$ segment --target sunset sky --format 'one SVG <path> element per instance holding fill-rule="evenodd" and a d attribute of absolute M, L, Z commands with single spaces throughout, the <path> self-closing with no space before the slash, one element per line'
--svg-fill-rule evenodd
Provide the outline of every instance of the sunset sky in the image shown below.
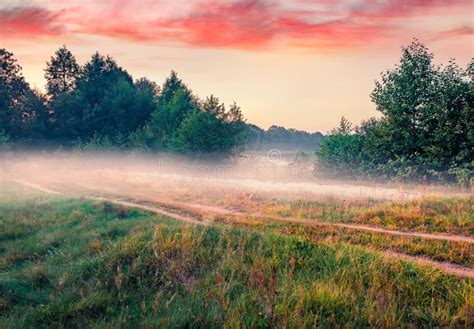
<path fill-rule="evenodd" d="M 0 46 L 14 53 L 23 67 L 26 79 L 34 86 L 44 89 L 44 64 L 63 43 L 75 54 L 82 65 L 95 50 L 112 56 L 136 78 L 145 76 L 161 84 L 172 69 L 202 98 L 212 93 L 226 103 L 237 101 L 248 121 L 264 128 L 274 124 L 300 129 L 325 132 L 337 124 L 342 115 L 357 123 L 364 119 L 377 114 L 369 96 L 380 73 L 396 64 L 400 56 L 401 46 L 410 43 L 414 36 L 424 42 L 435 55 L 436 63 L 445 63 L 453 56 L 463 68 L 474 55 L 474 7 L 471 0 L 191 0 L 48 0 L 38 1 L 0 0 Z"/>

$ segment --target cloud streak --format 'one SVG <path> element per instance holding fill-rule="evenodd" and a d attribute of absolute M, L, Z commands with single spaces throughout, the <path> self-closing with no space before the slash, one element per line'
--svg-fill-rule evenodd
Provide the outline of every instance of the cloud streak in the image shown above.
<path fill-rule="evenodd" d="M 102 5 L 78 7 L 78 15 L 69 14 L 67 20 L 70 26 L 67 33 L 78 33 L 102 36 L 145 43 L 177 43 L 195 47 L 230 48 L 259 50 L 281 45 L 287 45 L 308 47 L 349 48 L 374 40 L 393 37 L 405 30 L 400 20 L 414 19 L 431 15 L 441 15 L 452 8 L 461 8 L 472 10 L 470 1 L 460 0 L 281 0 L 198 0 L 188 4 L 162 1 L 149 3 L 135 0 L 118 0 L 100 3 Z M 58 14 L 38 7 L 24 8 L 0 10 L 1 25 L 6 26 L 1 33 L 23 37 L 58 34 L 64 32 L 64 26 L 60 24 Z M 79 6 L 78 0 L 68 0 L 69 4 Z M 453 33 L 446 37 L 460 35 Z"/>
<path fill-rule="evenodd" d="M 21 7 L 4 8 L 0 10 L 0 36 L 5 39 L 26 38 L 34 38 L 38 37 L 59 35 L 65 31 L 63 26 L 58 20 L 60 13 L 50 11 L 44 8 L 33 6 L 27 7 L 19 6 Z"/>

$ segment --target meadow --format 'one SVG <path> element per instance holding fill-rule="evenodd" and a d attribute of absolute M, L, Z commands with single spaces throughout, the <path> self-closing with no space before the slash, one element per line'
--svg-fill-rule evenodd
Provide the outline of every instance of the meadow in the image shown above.
<path fill-rule="evenodd" d="M 77 197 L 53 196 L 13 183 L 2 183 L 0 190 L 0 288 L 2 299 L 0 303 L 0 326 L 6 328 L 23 327 L 324 327 L 471 327 L 474 323 L 474 290 L 472 279 L 449 275 L 433 267 L 414 262 L 388 257 L 378 250 L 378 243 L 397 245 L 401 242 L 374 236 L 347 235 L 315 228 L 310 230 L 301 223 L 288 223 L 267 219 L 216 215 L 212 225 L 184 223 L 169 217 L 106 202 Z M 472 257 L 462 257 L 456 262 L 472 267 Z M 425 240 L 427 250 L 434 249 L 428 244 L 436 241 Z M 446 207 L 451 208 L 454 201 L 446 200 Z M 443 247 L 461 250 L 457 247 Z"/>

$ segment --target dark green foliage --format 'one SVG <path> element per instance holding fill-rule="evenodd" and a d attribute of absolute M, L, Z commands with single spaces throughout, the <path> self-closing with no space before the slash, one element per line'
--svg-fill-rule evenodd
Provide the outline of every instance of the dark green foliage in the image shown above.
<path fill-rule="evenodd" d="M 170 147 L 174 135 L 185 118 L 189 115 L 199 110 L 199 105 L 197 99 L 195 99 L 190 91 L 177 76 L 176 72 L 173 71 L 170 76 L 163 85 L 162 91 L 158 99 L 156 108 L 151 117 L 149 128 L 153 135 L 152 146 L 161 149 L 166 149 Z"/>
<path fill-rule="evenodd" d="M 13 54 L 8 52 L 4 49 L 0 49 L 0 129 L 7 131 L 10 125 L 11 109 L 15 95 L 17 98 L 15 85 L 24 85 L 23 77 L 19 73 L 21 69 L 13 57 Z"/>
<path fill-rule="evenodd" d="M 229 111 L 225 113 L 225 107 L 200 101 L 177 76 L 174 70 L 161 89 L 153 82 L 143 78 L 133 83 L 132 77 L 109 56 L 105 57 L 97 53 L 93 55 L 91 59 L 80 71 L 80 75 L 68 82 L 51 76 L 59 62 L 67 62 L 69 72 L 75 72 L 74 58 L 65 48 L 61 48 L 48 65 L 49 83 L 54 89 L 49 105 L 54 117 L 52 121 L 56 138 L 63 141 L 67 141 L 82 149 L 111 149 L 138 148 L 150 150 L 178 151 L 188 153 L 213 153 L 217 152 L 228 153 L 236 149 L 242 143 L 241 132 L 243 119 L 239 108 L 234 104 Z M 212 103 L 217 99 L 211 97 Z"/>
<path fill-rule="evenodd" d="M 243 136 L 243 119 L 241 115 L 240 109 L 234 104 L 227 113 L 224 104 L 219 104 L 219 100 L 212 95 L 205 100 L 202 105 L 202 110 L 195 111 L 184 119 L 174 135 L 172 143 L 172 147 L 180 151 L 186 152 L 209 153 L 224 153 L 236 150 L 234 149 L 242 144 Z"/>
<path fill-rule="evenodd" d="M 468 186 L 472 177 L 474 153 L 474 105 L 472 72 L 460 69 L 453 60 L 445 67 L 435 67 L 432 62 L 433 56 L 419 41 L 415 41 L 409 46 L 404 48 L 399 65 L 382 75 L 382 80 L 376 83 L 372 98 L 382 116 L 379 120 L 373 119 L 363 123 L 353 131 L 347 132 L 336 130 L 326 139 L 318 153 L 319 162 L 324 167 L 335 169 L 344 174 L 393 178 L 446 181 L 456 180 L 463 185 Z"/>
<path fill-rule="evenodd" d="M 212 95 L 202 102 L 194 96 L 187 86 L 178 78 L 176 72 L 172 71 L 170 76 L 166 81 L 157 100 L 156 110 L 151 115 L 151 120 L 148 124 L 131 135 L 131 144 L 151 149 L 171 150 L 186 153 L 208 154 L 212 153 L 229 154 L 235 152 L 244 142 L 243 136 L 244 120 L 239 107 L 234 103 L 227 112 L 225 105 L 220 103 L 217 97 Z"/>
<path fill-rule="evenodd" d="M 78 82 L 77 92 L 81 95 L 83 110 L 81 123 L 83 131 L 80 137 L 86 138 L 90 137 L 96 133 L 100 135 L 109 135 L 131 130 L 127 129 L 129 124 L 134 124 L 128 121 L 133 115 L 135 109 L 129 107 L 133 102 L 134 90 L 132 78 L 128 73 L 118 66 L 116 62 L 110 57 L 105 57 L 97 53 L 92 56 L 90 61 L 84 66 L 82 74 Z"/>
<path fill-rule="evenodd" d="M 83 135 L 84 127 L 82 126 L 84 107 L 83 108 L 84 97 L 82 93 L 76 90 L 72 92 L 60 94 L 51 101 L 49 105 L 53 115 L 53 119 L 52 124 L 54 128 L 54 137 L 66 140 L 73 140 Z"/>
<path fill-rule="evenodd" d="M 296 145 L 311 143 L 321 137 L 294 130 L 289 130 L 279 127 L 272 127 L 267 133 L 263 133 L 256 127 L 252 136 L 239 108 L 235 103 L 227 108 L 213 96 L 201 101 L 179 78 L 173 70 L 161 89 L 153 82 L 143 78 L 136 81 L 111 57 L 95 53 L 87 63 L 81 67 L 72 53 L 63 45 L 47 63 L 45 71 L 47 97 L 30 89 L 21 74 L 21 68 L 11 54 L 4 49 L 0 50 L 0 130 L 5 141 L 9 137 L 15 147 L 21 142 L 72 147 L 87 149 L 128 149 L 137 148 L 149 151 L 165 151 L 202 154 L 209 153 L 232 155 L 241 152 L 245 143 L 251 144 Z"/>
<path fill-rule="evenodd" d="M 4 49 L 0 49 L 0 129 L 4 129 L 8 135 L 9 134 L 16 129 L 14 122 L 20 120 L 21 116 L 20 111 L 15 111 L 14 104 L 22 104 L 28 87 L 21 73 L 21 68 L 18 64 L 12 53 L 9 52 Z"/>
<path fill-rule="evenodd" d="M 50 125 L 49 120 L 49 115 L 45 97 L 39 92 L 28 88 L 25 92 L 25 95 L 23 101 L 21 115 L 14 124 L 16 132 L 11 134 L 13 136 L 21 136 L 22 140 L 34 144 L 35 139 L 42 139 L 48 137 L 48 129 Z"/>
<path fill-rule="evenodd" d="M 331 131 L 329 137 L 325 140 L 323 142 L 318 152 L 318 157 L 326 163 L 330 164 L 328 167 L 334 174 L 342 171 L 348 174 L 354 172 L 353 164 L 358 162 L 361 155 L 361 149 L 362 145 L 360 136 L 352 133 L 354 128 L 352 126 L 343 116 L 339 127 Z"/>
<path fill-rule="evenodd" d="M 154 108 L 156 88 L 153 83 L 145 79 L 139 80 L 135 86 L 130 75 L 124 70 L 110 57 L 105 57 L 96 53 L 83 68 L 77 82 L 77 87 L 71 91 L 60 94 L 53 98 L 50 105 L 55 117 L 55 125 L 58 138 L 73 140 L 81 139 L 86 140 L 99 136 L 103 138 L 107 137 L 115 140 L 120 136 L 126 135 L 144 125 L 145 121 L 149 119 L 151 113 Z"/>
<path fill-rule="evenodd" d="M 136 100 L 135 98 L 136 104 L 135 105 L 139 111 L 135 111 L 135 120 L 137 126 L 141 126 L 150 119 L 151 114 L 155 109 L 157 100 L 160 93 L 160 88 L 156 83 L 145 78 L 141 78 L 135 82 Z"/>
<path fill-rule="evenodd" d="M 45 70 L 45 77 L 47 81 L 46 88 L 49 96 L 53 98 L 64 93 L 71 92 L 75 88 L 77 80 L 80 75 L 80 67 L 77 63 L 75 58 L 71 52 L 63 45 L 55 54 L 47 64 L 47 68 Z"/>
<path fill-rule="evenodd" d="M 48 115 L 43 96 L 37 92 L 32 90 L 26 82 L 21 74 L 21 68 L 12 54 L 4 49 L 0 49 L 0 130 L 4 132 L 13 139 L 24 141 L 41 136 L 45 131 L 48 119 Z"/>

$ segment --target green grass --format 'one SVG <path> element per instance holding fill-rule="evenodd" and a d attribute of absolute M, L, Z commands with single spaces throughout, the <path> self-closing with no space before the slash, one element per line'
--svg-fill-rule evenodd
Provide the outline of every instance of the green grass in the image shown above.
<path fill-rule="evenodd" d="M 311 222 L 307 223 L 300 223 L 271 220 L 257 220 L 250 218 L 232 218 L 218 217 L 215 222 L 236 227 L 243 227 L 253 231 L 257 230 L 263 232 L 270 232 L 303 238 L 310 243 L 345 243 L 358 246 L 365 246 L 373 250 L 392 251 L 398 252 L 414 256 L 421 256 L 429 258 L 436 261 L 449 262 L 467 267 L 474 268 L 474 245 L 467 242 L 461 242 L 438 240 L 423 239 L 423 238 L 392 235 L 381 233 L 360 231 L 352 229 L 333 226 L 321 225 L 311 225 Z"/>
<path fill-rule="evenodd" d="M 341 242 L 324 241 L 313 243 L 302 237 L 274 232 L 223 226 L 204 227 L 181 223 L 145 212 L 93 201 L 65 199 L 17 190 L 17 186 L 0 186 L 0 328 L 35 327 L 313 327 L 331 328 L 338 327 L 471 327 L 474 322 L 474 289 L 471 281 L 445 275 L 436 270 L 401 261 L 389 261 L 370 251 Z"/>
<path fill-rule="evenodd" d="M 399 201 L 389 202 L 384 202 L 372 200 L 342 200 L 338 199 L 328 200 L 303 200 L 291 201 L 279 200 L 265 206 L 265 214 L 283 217 L 297 217 L 305 219 L 315 219 L 333 222 L 361 224 L 408 231 L 416 231 L 434 233 L 441 233 L 457 235 L 474 236 L 474 198 L 436 198 L 432 197 L 403 202 Z"/>

